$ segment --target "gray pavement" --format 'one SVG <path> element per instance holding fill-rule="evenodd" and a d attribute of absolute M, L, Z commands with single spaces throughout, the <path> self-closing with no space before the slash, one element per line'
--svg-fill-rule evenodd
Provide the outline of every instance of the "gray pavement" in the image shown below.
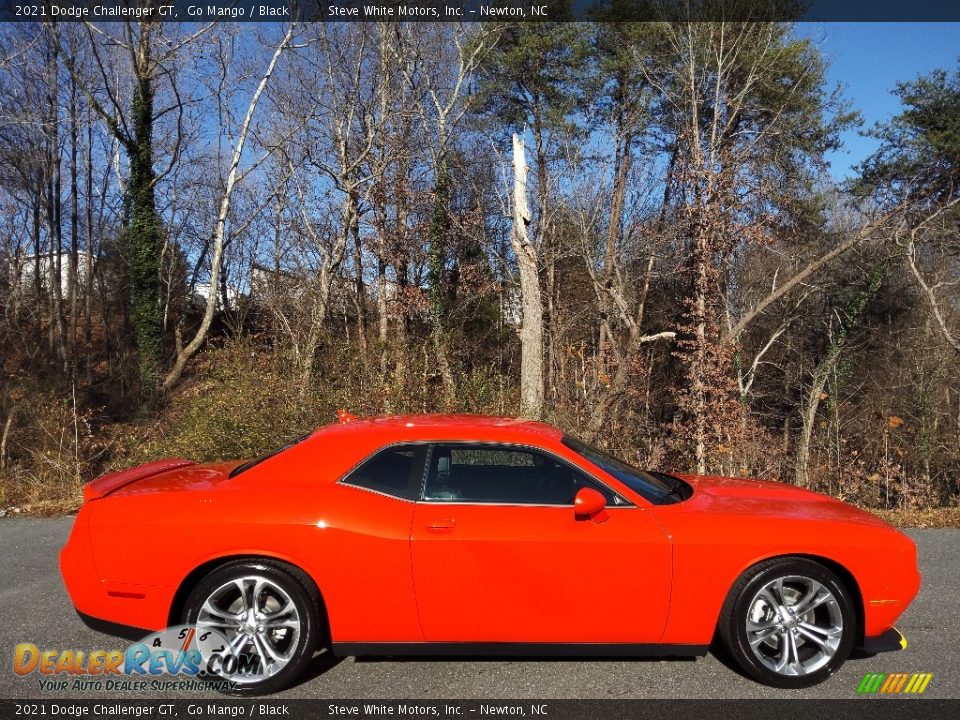
<path fill-rule="evenodd" d="M 909 648 L 900 652 L 848 660 L 839 673 L 821 685 L 800 692 L 766 688 L 734 672 L 713 654 L 694 660 L 516 660 L 504 659 L 462 660 L 330 659 L 318 655 L 305 680 L 275 698 L 441 698 L 460 699 L 483 698 L 782 698 L 852 698 L 863 675 L 869 672 L 931 672 L 935 675 L 924 695 L 931 698 L 960 698 L 960 530 L 910 530 L 919 547 L 923 586 L 918 598 L 897 625 L 909 639 Z M 0 698 L 92 697 L 96 694 L 41 691 L 35 674 L 21 678 L 12 671 L 14 645 L 29 641 L 43 648 L 94 650 L 126 647 L 127 642 L 88 629 L 76 615 L 63 588 L 57 566 L 57 555 L 67 536 L 73 518 L 45 519 L 0 519 Z M 182 695 L 183 699 L 220 696 L 205 691 Z M 135 696 L 123 692 L 101 695 L 120 698 Z"/>

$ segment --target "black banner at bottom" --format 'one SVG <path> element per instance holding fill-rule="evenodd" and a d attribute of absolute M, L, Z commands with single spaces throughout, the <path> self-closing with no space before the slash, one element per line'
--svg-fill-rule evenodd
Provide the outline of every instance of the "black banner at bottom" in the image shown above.
<path fill-rule="evenodd" d="M 912 698 L 829 700 L 599 700 L 323 700 L 229 699 L 189 700 L 152 699 L 132 700 L 0 700 L 0 718 L 149 718 L 154 719 L 181 718 L 203 720 L 210 718 L 287 718 L 315 720 L 319 718 L 384 718 L 404 720 L 464 720 L 504 718 L 529 718 L 535 720 L 638 720 L 648 718 L 652 720 L 727 718 L 739 720 L 790 720 L 794 718 L 860 718 L 871 720 L 960 717 L 960 699 L 941 700 Z"/>

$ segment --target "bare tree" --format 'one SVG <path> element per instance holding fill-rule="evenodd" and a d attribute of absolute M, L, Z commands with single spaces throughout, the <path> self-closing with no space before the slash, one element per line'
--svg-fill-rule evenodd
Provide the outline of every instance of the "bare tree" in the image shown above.
<path fill-rule="evenodd" d="M 960 202 L 960 197 L 956 197 L 948 202 L 940 204 L 919 221 L 904 229 L 902 223 L 897 233 L 898 243 L 904 246 L 906 259 L 911 273 L 929 306 L 932 315 L 942 336 L 953 349 L 960 354 L 960 334 L 949 326 L 942 301 L 937 295 L 937 291 L 942 287 L 954 287 L 960 280 L 942 280 L 932 285 L 928 283 L 918 263 L 918 238 L 923 236 L 937 221 L 948 215 L 950 210 Z M 907 238 L 905 242 L 898 238 L 905 234 Z"/>
<path fill-rule="evenodd" d="M 276 47 L 266 68 L 248 103 L 235 143 L 213 230 L 213 248 L 208 295 L 203 317 L 199 327 L 193 337 L 186 345 L 182 345 L 181 334 L 177 332 L 177 344 L 176 355 L 173 365 L 163 380 L 163 389 L 168 390 L 177 383 L 189 359 L 196 353 L 207 337 L 216 307 L 219 275 L 221 271 L 226 226 L 236 184 L 261 164 L 267 155 L 262 156 L 241 174 L 239 169 L 251 124 L 259 102 L 282 55 L 289 46 L 295 27 L 291 24 Z"/>
<path fill-rule="evenodd" d="M 408 85 L 417 93 L 420 116 L 428 138 L 433 138 L 428 148 L 432 158 L 434 203 L 429 242 L 432 343 L 448 402 L 453 397 L 455 384 L 446 341 L 445 326 L 446 318 L 445 285 L 450 188 L 449 155 L 453 146 L 454 132 L 472 105 L 468 91 L 471 77 L 497 37 L 497 28 L 473 28 L 470 24 L 458 23 L 453 25 L 430 25 L 428 31 L 422 26 L 405 25 L 397 31 L 401 34 L 396 52 L 407 54 L 410 60 L 401 64 Z"/>

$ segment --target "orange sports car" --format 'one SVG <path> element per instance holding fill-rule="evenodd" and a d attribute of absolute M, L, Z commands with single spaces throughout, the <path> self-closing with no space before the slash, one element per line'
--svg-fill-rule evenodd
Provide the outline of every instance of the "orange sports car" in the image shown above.
<path fill-rule="evenodd" d="M 855 647 L 880 648 L 898 635 L 892 625 L 918 592 L 920 581 L 914 542 L 875 516 L 820 494 L 775 482 L 646 472 L 540 422 L 492 417 L 431 415 L 358 419 L 342 412 L 340 420 L 256 461 L 207 464 L 171 458 L 100 477 L 84 486 L 84 501 L 60 560 L 69 596 L 82 616 L 153 631 L 182 623 L 212 633 L 255 659 L 230 678 L 238 690 L 265 694 L 291 684 L 321 647 L 343 655 L 451 654 L 649 656 L 702 655 L 716 639 L 748 674 L 766 684 L 791 688 L 815 684 L 835 672 Z"/>

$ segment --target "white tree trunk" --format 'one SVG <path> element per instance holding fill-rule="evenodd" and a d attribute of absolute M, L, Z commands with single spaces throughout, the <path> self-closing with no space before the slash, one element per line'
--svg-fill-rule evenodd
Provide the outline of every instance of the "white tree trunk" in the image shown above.
<path fill-rule="evenodd" d="M 246 140 L 257 105 L 284 50 L 288 47 L 293 31 L 292 23 L 282 40 L 275 50 L 270 62 L 251 99 L 246 111 L 235 147 L 221 200 L 214 231 L 213 244 L 213 254 L 209 284 L 209 290 L 204 315 L 196 334 L 186 346 L 180 347 L 179 338 L 176 358 L 172 367 L 162 383 L 164 391 L 168 390 L 178 382 L 187 362 L 197 351 L 205 340 L 212 322 L 218 297 L 219 277 L 223 256 L 225 228 L 237 179 L 238 169 Z"/>
<path fill-rule="evenodd" d="M 511 245 L 516 256 L 519 270 L 522 308 L 522 321 L 520 333 L 521 347 L 521 415 L 538 420 L 543 415 L 544 395 L 543 352 L 543 303 L 540 286 L 537 251 L 529 237 L 530 213 L 527 204 L 527 168 L 524 142 L 514 133 L 513 142 L 514 185 L 513 190 L 513 226 L 511 234 Z"/>

